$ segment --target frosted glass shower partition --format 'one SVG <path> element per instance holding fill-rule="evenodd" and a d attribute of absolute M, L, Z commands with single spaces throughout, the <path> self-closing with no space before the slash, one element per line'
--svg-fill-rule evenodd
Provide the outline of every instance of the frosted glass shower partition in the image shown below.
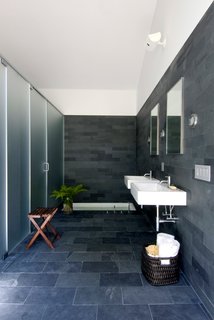
<path fill-rule="evenodd" d="M 6 189 L 7 173 L 6 162 L 7 158 L 6 153 L 6 67 L 0 63 L 0 112 L 1 116 L 0 119 L 0 260 L 4 256 L 7 251 L 7 243 L 6 239 L 7 235 L 6 231 L 7 227 L 6 223 L 7 201 Z"/>
<path fill-rule="evenodd" d="M 31 210 L 33 210 L 37 207 L 55 206 L 57 204 L 54 199 L 50 198 L 50 194 L 53 190 L 58 188 L 63 182 L 63 115 L 35 90 L 31 90 Z"/>
<path fill-rule="evenodd" d="M 41 95 L 34 89 L 31 90 L 31 85 L 5 61 L 1 58 L 0 67 L 0 172 L 0 259 L 6 256 L 17 244 L 23 240 L 30 230 L 28 215 L 29 212 L 37 207 L 45 207 L 51 204 L 49 195 L 52 190 L 59 187 L 63 182 L 63 115 L 57 110 Z"/>
<path fill-rule="evenodd" d="M 54 107 L 48 102 L 47 109 L 47 127 L 48 161 L 49 164 L 48 179 L 47 202 L 48 206 L 55 206 L 57 201 L 49 196 L 54 189 L 58 189 L 63 182 L 63 115 Z"/>
<path fill-rule="evenodd" d="M 47 165 L 47 102 L 36 90 L 32 89 L 30 95 L 31 117 L 31 210 L 33 210 L 37 207 L 47 207 L 47 173 L 46 169 Z"/>
<path fill-rule="evenodd" d="M 27 215 L 30 208 L 29 194 L 30 170 L 29 166 L 30 152 L 30 143 L 29 138 L 30 134 L 29 125 L 29 106 L 30 86 L 24 79 L 11 68 L 7 66 L 7 140 L 8 188 L 8 252 L 27 235 L 29 231 L 29 225 Z"/>

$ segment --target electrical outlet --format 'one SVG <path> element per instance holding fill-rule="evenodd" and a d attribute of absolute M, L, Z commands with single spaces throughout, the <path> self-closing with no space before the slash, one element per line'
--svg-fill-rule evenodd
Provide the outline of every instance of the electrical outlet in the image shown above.
<path fill-rule="evenodd" d="M 211 180 L 211 167 L 207 165 L 195 165 L 195 179 L 197 179 L 210 182 Z"/>

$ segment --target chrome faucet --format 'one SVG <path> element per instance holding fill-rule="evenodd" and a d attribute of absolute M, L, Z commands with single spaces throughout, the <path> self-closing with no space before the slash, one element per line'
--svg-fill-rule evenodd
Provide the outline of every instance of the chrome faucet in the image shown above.
<path fill-rule="evenodd" d="M 145 173 L 144 176 L 149 176 L 150 179 L 152 179 L 152 171 L 151 169 L 149 173 Z"/>
<path fill-rule="evenodd" d="M 168 188 L 171 184 L 171 177 L 170 176 L 166 176 L 167 180 L 164 180 L 160 181 L 160 184 L 165 183 L 167 183 Z"/>

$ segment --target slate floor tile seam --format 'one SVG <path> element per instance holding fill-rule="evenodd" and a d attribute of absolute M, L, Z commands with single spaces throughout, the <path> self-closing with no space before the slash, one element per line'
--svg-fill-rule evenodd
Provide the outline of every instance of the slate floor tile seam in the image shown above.
<path fill-rule="evenodd" d="M 53 297 L 49 301 L 50 305 L 46 304 L 42 316 L 39 320 L 47 320 L 49 311 L 54 315 L 55 310 L 59 314 L 64 311 L 65 319 L 74 320 L 74 314 L 70 318 L 69 313 L 73 309 L 77 320 L 88 320 L 86 310 L 90 311 L 90 320 L 111 320 L 114 315 L 110 309 L 114 307 L 118 314 L 118 320 L 121 320 L 121 315 L 125 315 L 124 320 L 128 319 L 133 310 L 133 306 L 137 306 L 136 320 L 151 320 L 160 315 L 160 320 L 169 320 L 169 313 L 174 307 L 185 314 L 189 308 L 195 312 L 199 311 L 200 320 L 210 319 L 205 316 L 205 309 L 198 297 L 182 275 L 178 284 L 162 287 L 155 287 L 150 285 L 142 274 L 140 266 L 141 260 L 141 249 L 144 244 L 155 240 L 155 233 L 144 216 L 129 214 L 125 215 L 98 213 L 76 212 L 71 216 L 57 216 L 53 223 L 58 231 L 57 222 L 62 219 L 58 225 L 62 231 L 62 238 L 54 242 L 56 248 L 51 251 L 41 238 L 28 252 L 24 250 L 27 241 L 29 241 L 30 235 L 25 239 L 13 253 L 9 255 L 8 261 L 0 265 L 0 288 L 7 293 L 10 287 L 15 294 L 7 305 L 22 306 L 18 310 L 19 314 L 29 313 L 29 308 L 24 306 L 30 305 L 32 294 L 44 289 L 44 293 L 52 292 Z M 61 293 L 72 292 L 73 296 L 69 305 L 61 304 L 53 295 Z M 42 286 L 42 280 L 37 287 L 36 281 L 31 282 L 36 273 L 35 280 L 44 277 L 44 282 L 47 286 Z M 96 261 L 88 261 L 89 257 L 94 255 Z M 25 297 L 24 302 L 13 303 L 13 298 L 20 302 Z M 76 261 L 69 261 L 69 257 L 72 260 L 72 253 Z M 16 298 L 16 293 L 20 292 L 20 298 Z M 36 302 L 32 305 L 37 309 L 38 305 Z M 161 316 L 166 312 L 166 319 Z M 79 318 L 82 311 L 83 319 Z M 174 311 L 175 316 L 180 315 Z M 5 307 L 6 312 L 11 312 Z M 69 299 L 63 302 L 68 303 Z M 16 306 L 11 309 L 16 310 Z M 132 274 L 135 275 L 132 280 Z"/>
<path fill-rule="evenodd" d="M 74 302 L 75 306 L 77 304 L 83 304 L 83 305 L 87 304 L 96 305 L 96 304 L 100 305 L 104 304 L 105 305 L 121 305 L 122 303 L 122 291 L 120 287 L 81 287 L 76 289 L 78 290 L 77 291 L 76 296 Z"/>
<path fill-rule="evenodd" d="M 150 314 L 152 320 L 154 319 L 152 313 L 151 308 L 149 303 L 148 306 Z"/>
<path fill-rule="evenodd" d="M 180 317 L 177 319 L 196 319 L 197 316 L 197 320 L 212 320 L 211 316 L 205 311 L 207 310 L 204 311 L 200 304 L 170 304 L 150 304 L 149 306 L 151 311 L 152 317 L 152 319 L 169 320 L 174 319 L 175 314 L 172 313 L 178 313 L 176 314 Z M 157 314 L 157 310 L 159 310 L 158 312 Z"/>

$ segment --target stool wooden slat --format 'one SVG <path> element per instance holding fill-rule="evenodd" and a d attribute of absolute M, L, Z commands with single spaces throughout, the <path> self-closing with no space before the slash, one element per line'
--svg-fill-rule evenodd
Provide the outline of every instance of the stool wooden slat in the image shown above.
<path fill-rule="evenodd" d="M 32 212 L 28 214 L 28 217 L 37 230 L 33 237 L 32 238 L 28 243 L 26 246 L 27 249 L 29 249 L 38 237 L 40 235 L 42 236 L 46 243 L 50 248 L 54 249 L 54 245 L 53 244 L 43 231 L 44 229 L 49 227 L 49 228 L 58 240 L 59 238 L 60 240 L 60 235 L 50 222 L 55 214 L 57 212 L 58 208 L 37 208 Z M 41 225 L 39 225 L 35 220 L 37 219 L 42 219 L 43 221 Z"/>

